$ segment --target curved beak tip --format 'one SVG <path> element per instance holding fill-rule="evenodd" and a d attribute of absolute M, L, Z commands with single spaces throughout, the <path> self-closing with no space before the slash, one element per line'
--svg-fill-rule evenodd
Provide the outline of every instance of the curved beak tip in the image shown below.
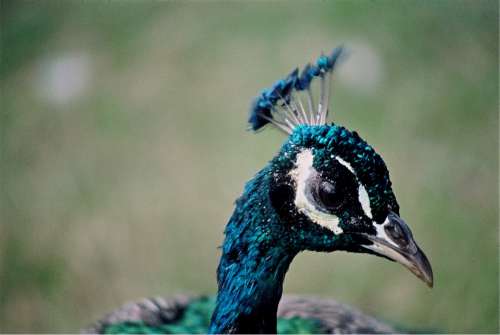
<path fill-rule="evenodd" d="M 426 283 L 429 288 L 433 288 L 434 284 L 433 273 L 432 267 L 426 256 L 418 246 L 417 248 L 417 252 L 413 255 L 410 256 L 406 259 L 410 262 L 408 267 L 410 271 L 414 273 L 417 277 Z"/>
<path fill-rule="evenodd" d="M 421 275 L 423 276 L 418 276 L 421 280 L 425 282 L 425 283 L 429 288 L 433 288 L 434 284 L 432 269 L 431 272 L 426 274 Z"/>
<path fill-rule="evenodd" d="M 429 274 L 425 277 L 424 281 L 427 285 L 428 287 L 432 289 L 434 286 L 434 281 L 433 277 L 432 268 L 430 273 L 431 274 Z"/>

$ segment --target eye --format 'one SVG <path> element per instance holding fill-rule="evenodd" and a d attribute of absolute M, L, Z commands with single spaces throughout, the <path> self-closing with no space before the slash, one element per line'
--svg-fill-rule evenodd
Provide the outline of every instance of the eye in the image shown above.
<path fill-rule="evenodd" d="M 320 204 L 327 209 L 337 209 L 343 202 L 344 198 L 342 190 L 333 183 L 323 180 L 318 183 L 317 188 L 317 199 Z"/>

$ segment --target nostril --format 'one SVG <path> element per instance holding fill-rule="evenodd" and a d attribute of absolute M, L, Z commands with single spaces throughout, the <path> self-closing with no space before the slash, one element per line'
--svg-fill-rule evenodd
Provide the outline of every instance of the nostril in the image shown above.
<path fill-rule="evenodd" d="M 392 222 L 388 223 L 384 228 L 389 237 L 400 246 L 404 246 L 408 245 L 409 242 L 404 232 L 400 226 Z"/>

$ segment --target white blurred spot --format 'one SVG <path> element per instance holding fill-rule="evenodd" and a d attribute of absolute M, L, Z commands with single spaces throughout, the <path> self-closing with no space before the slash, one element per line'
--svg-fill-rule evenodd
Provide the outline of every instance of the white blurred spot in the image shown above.
<path fill-rule="evenodd" d="M 89 57 L 85 54 L 81 53 L 73 53 L 69 54 L 62 54 L 41 63 L 40 68 L 40 74 L 35 87 L 42 97 L 46 98 L 51 103 L 59 105 L 63 105 L 73 101 L 77 98 L 82 96 L 89 85 L 91 74 L 91 69 Z"/>
<path fill-rule="evenodd" d="M 360 91 L 363 93 L 370 93 L 374 91 L 383 78 L 384 72 L 383 65 L 379 54 L 372 48 L 368 44 L 360 43 L 353 44 L 349 43 L 346 46 L 347 55 L 338 68 L 339 79 L 347 86 L 351 89 Z"/>

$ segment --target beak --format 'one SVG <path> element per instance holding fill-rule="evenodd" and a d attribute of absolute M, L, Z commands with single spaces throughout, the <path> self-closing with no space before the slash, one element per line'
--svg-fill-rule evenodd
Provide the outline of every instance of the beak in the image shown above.
<path fill-rule="evenodd" d="M 413 238 L 411 231 L 404 221 L 394 212 L 390 212 L 383 224 L 375 224 L 377 231 L 377 235 L 362 234 L 365 238 L 373 243 L 369 245 L 363 245 L 363 247 L 372 251 L 379 255 L 383 256 L 399 263 L 407 268 L 430 287 L 433 288 L 433 275 L 432 268 L 426 256 L 416 243 Z"/>

